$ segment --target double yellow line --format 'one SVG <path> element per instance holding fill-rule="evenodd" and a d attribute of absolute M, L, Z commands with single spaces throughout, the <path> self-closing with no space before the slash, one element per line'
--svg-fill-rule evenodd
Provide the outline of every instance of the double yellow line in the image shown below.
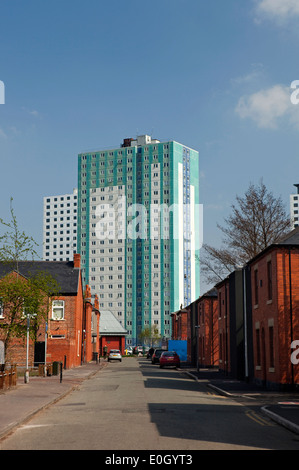
<path fill-rule="evenodd" d="M 269 420 L 265 418 L 264 418 L 253 411 L 251 410 L 245 413 L 247 417 L 253 420 L 259 424 L 263 426 L 274 426 L 274 424 Z"/>

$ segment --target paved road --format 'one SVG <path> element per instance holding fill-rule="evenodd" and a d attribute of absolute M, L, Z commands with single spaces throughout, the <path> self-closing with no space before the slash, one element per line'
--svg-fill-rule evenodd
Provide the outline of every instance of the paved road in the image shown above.
<path fill-rule="evenodd" d="M 80 387 L 50 407 L 40 413 L 18 429 L 1 443 L 1 450 L 181 450 L 237 450 L 266 449 L 295 450 L 299 448 L 298 436 L 276 424 L 257 411 L 235 400 L 217 395 L 202 381 L 196 382 L 177 370 L 169 369 L 162 370 L 145 359 L 125 358 L 121 363 L 113 362 L 90 379 L 82 383 Z"/>

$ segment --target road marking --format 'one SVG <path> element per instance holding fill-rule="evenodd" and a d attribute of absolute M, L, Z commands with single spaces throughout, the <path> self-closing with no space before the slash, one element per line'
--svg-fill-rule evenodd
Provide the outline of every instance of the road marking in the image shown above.
<path fill-rule="evenodd" d="M 227 398 L 226 396 L 222 396 L 217 394 L 215 394 L 211 392 L 206 392 L 207 394 L 208 395 L 212 397 L 215 397 L 221 399 L 227 399 Z"/>
<path fill-rule="evenodd" d="M 253 420 L 259 424 L 263 426 L 275 426 L 271 422 L 263 418 L 257 414 L 253 411 L 248 411 L 245 413 L 247 417 Z"/>

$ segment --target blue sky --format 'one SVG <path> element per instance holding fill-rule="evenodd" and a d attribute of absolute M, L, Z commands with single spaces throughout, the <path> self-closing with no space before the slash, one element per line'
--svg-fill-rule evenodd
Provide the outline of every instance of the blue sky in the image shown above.
<path fill-rule="evenodd" d="M 5 104 L 0 105 L 0 157 L 1 161 L 0 216 L 8 219 L 10 197 L 14 197 L 14 207 L 20 226 L 42 246 L 42 210 L 43 196 L 72 192 L 77 185 L 77 154 L 86 150 L 118 147 L 123 138 L 147 133 L 162 141 L 173 139 L 199 151 L 201 170 L 201 188 L 200 201 L 204 206 L 204 242 L 218 246 L 222 237 L 217 227 L 229 213 L 236 196 L 244 194 L 250 182 L 257 183 L 262 177 L 265 184 L 277 196 L 281 196 L 289 211 L 289 195 L 293 190 L 293 184 L 298 183 L 299 107 L 291 103 L 291 82 L 299 79 L 298 43 L 299 39 L 299 2 L 294 0 L 154 0 L 147 2 L 140 0 L 43 0 L 0 0 L 0 79 L 5 83 Z"/>

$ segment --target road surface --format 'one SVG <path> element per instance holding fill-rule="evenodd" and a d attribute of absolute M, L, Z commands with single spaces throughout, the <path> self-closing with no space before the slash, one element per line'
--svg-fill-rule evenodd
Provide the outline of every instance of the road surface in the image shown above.
<path fill-rule="evenodd" d="M 173 369 L 161 369 L 144 358 L 124 358 L 122 362 L 112 362 L 105 368 L 55 404 L 42 411 L 2 441 L 0 449 L 5 450 L 160 450 L 184 451 L 193 450 L 261 450 L 265 449 L 284 450 L 299 449 L 298 437 L 294 434 L 270 420 L 255 410 L 235 400 L 217 395 L 202 381 L 196 382 L 180 371 Z"/>

